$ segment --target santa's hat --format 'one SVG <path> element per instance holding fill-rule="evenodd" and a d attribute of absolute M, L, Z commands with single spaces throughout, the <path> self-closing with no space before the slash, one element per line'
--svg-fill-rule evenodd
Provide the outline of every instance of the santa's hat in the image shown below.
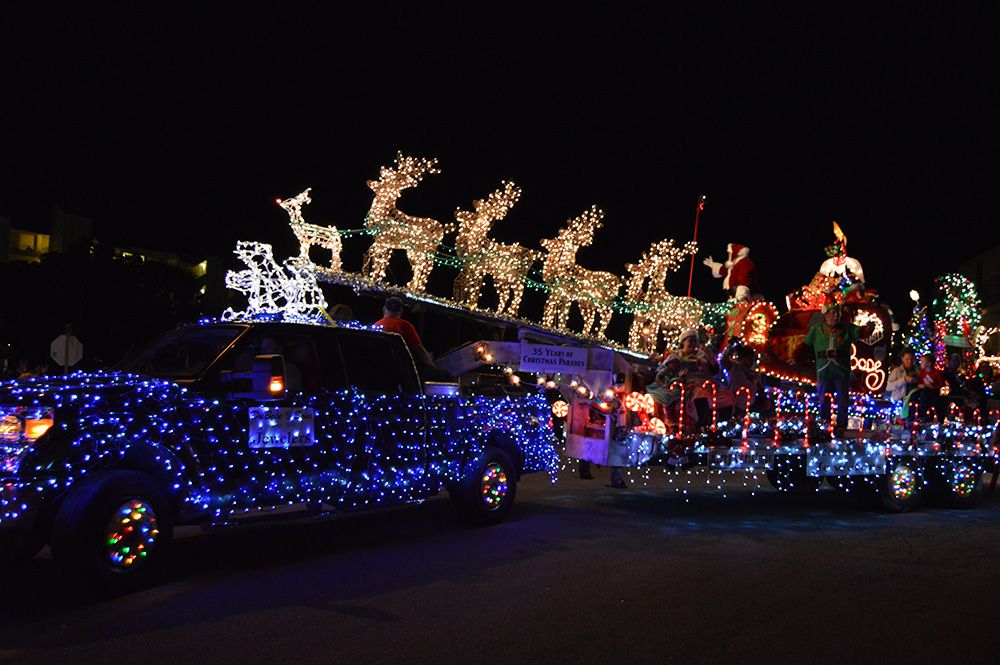
<path fill-rule="evenodd" d="M 743 245 L 735 243 L 729 243 L 727 247 L 729 259 L 731 261 L 741 258 L 745 258 L 749 252 L 749 248 Z"/>

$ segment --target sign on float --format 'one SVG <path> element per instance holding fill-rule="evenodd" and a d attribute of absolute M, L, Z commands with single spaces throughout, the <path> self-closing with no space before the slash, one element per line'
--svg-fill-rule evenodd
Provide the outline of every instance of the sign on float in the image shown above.
<path fill-rule="evenodd" d="M 588 353 L 586 348 L 520 343 L 520 371 L 531 372 L 555 373 L 564 372 L 583 372 L 587 370 L 587 359 Z"/>

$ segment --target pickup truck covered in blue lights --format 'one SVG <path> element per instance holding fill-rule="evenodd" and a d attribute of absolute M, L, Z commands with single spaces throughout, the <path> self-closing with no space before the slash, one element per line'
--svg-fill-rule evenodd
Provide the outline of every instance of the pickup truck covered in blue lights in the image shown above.
<path fill-rule="evenodd" d="M 167 334 L 131 358 L 118 373 L 84 373 L 0 383 L 0 547 L 6 555 L 32 556 L 47 542 L 55 558 L 77 572 L 110 586 L 132 587 L 149 582 L 169 551 L 174 525 L 228 523 L 275 512 L 342 513 L 416 502 L 447 488 L 463 514 L 477 523 L 496 523 L 509 511 L 521 473 L 555 470 L 558 461 L 547 403 L 540 397 L 459 396 L 456 385 L 422 383 L 401 337 L 365 329 L 271 322 L 192 325 Z"/>

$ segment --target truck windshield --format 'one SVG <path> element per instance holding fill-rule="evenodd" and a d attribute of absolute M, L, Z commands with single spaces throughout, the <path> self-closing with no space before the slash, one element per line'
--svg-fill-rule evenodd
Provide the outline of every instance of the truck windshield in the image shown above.
<path fill-rule="evenodd" d="M 159 378 L 182 379 L 195 379 L 224 350 L 246 329 L 241 326 L 206 326 L 180 329 L 159 338 L 146 347 L 131 355 L 124 360 L 119 369 L 123 371 Z"/>

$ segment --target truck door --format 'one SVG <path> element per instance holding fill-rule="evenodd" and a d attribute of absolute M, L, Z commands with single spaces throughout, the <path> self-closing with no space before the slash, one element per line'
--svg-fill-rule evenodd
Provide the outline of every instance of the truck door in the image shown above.
<path fill-rule="evenodd" d="M 333 463 L 328 454 L 330 447 L 321 441 L 330 433 L 325 424 L 326 410 L 318 400 L 321 389 L 321 372 L 315 344 L 311 336 L 290 326 L 258 326 L 239 339 L 221 367 L 237 372 L 248 370 L 254 356 L 264 353 L 279 353 L 285 358 L 286 398 L 280 401 L 255 402 L 246 400 L 221 405 L 229 411 L 229 427 L 223 427 L 219 437 L 227 439 L 228 464 L 218 464 L 219 474 L 228 482 L 222 483 L 229 492 L 227 499 L 235 509 L 275 505 L 292 506 L 316 503 L 322 499 L 323 475 Z"/>
<path fill-rule="evenodd" d="M 368 507 L 393 504 L 426 497 L 427 455 L 425 440 L 424 400 L 415 377 L 409 357 L 410 367 L 405 366 L 394 351 L 389 335 L 365 331 L 339 330 L 338 334 L 353 403 L 351 415 L 351 433 L 357 453 L 350 470 L 350 480 L 344 502 L 347 509 L 362 509 Z"/>

